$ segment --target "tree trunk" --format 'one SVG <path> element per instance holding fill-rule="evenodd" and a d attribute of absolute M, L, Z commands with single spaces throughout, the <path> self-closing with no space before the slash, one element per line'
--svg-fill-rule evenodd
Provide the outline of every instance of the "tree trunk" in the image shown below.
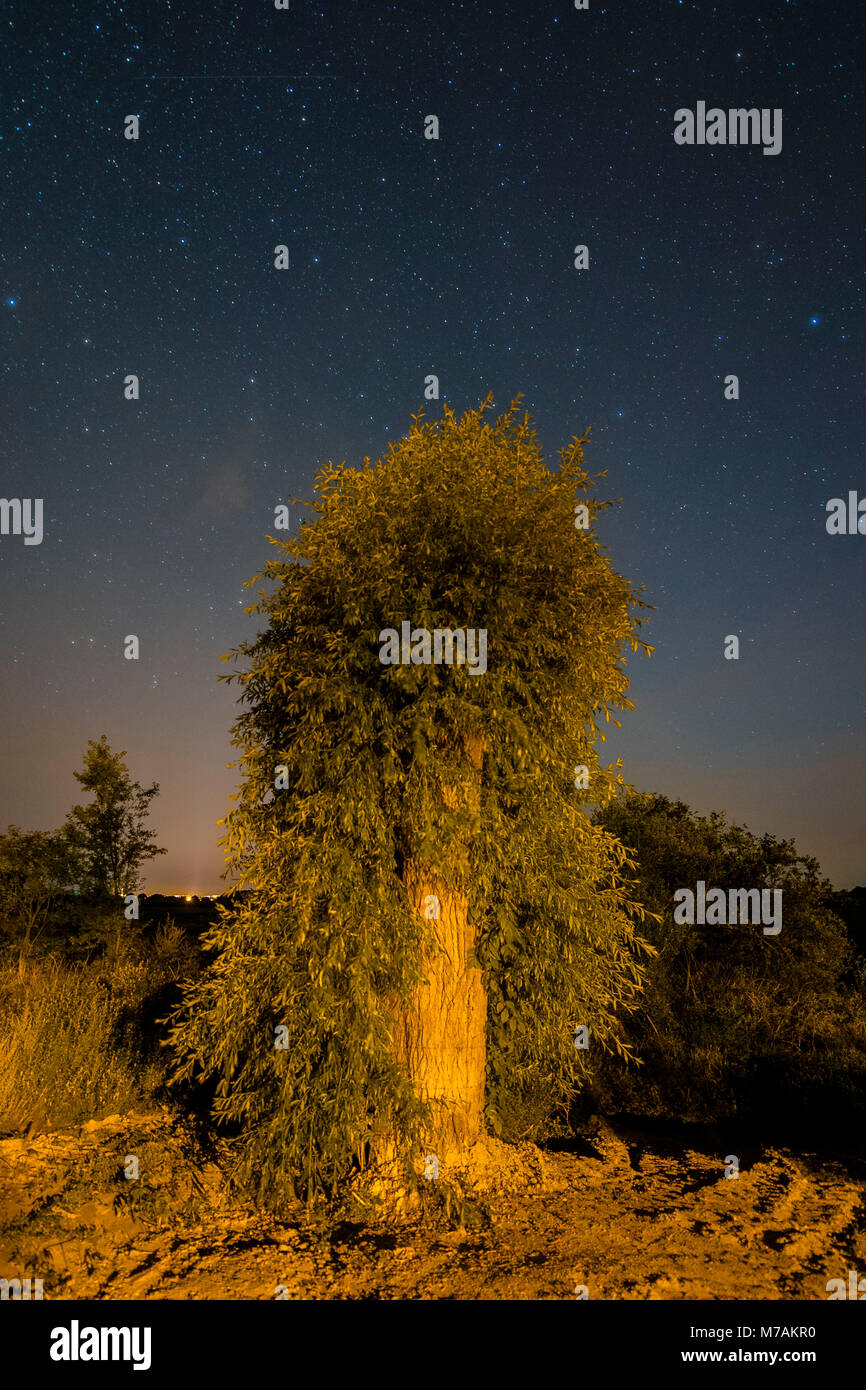
<path fill-rule="evenodd" d="M 395 1017 L 395 1055 L 405 1066 L 419 1096 L 430 1104 L 432 1123 L 427 1152 L 441 1161 L 464 1153 L 482 1136 L 485 1081 L 487 1001 L 480 968 L 473 957 L 477 930 L 469 920 L 467 898 L 459 879 L 447 883 L 416 858 L 406 861 L 403 877 L 411 907 L 430 923 L 438 949 L 421 963 L 426 983 L 421 983 L 408 1007 L 400 1008 Z M 462 739 L 461 746 L 471 767 L 469 786 L 443 786 L 443 800 L 449 810 L 479 810 L 483 748 L 481 740 Z"/>
<path fill-rule="evenodd" d="M 438 900 L 440 918 L 431 920 L 440 953 L 429 955 L 422 965 L 426 981 L 419 986 L 408 1008 L 400 1013 L 395 1041 L 397 1056 L 404 1063 L 420 1097 L 430 1104 L 432 1127 L 428 1143 L 430 1152 L 441 1160 L 466 1151 L 482 1134 L 486 1057 L 486 996 L 479 967 L 474 964 L 475 929 L 468 920 L 466 896 L 436 879 L 415 860 L 406 865 L 404 879 L 411 905 L 422 917 L 431 898 Z"/>

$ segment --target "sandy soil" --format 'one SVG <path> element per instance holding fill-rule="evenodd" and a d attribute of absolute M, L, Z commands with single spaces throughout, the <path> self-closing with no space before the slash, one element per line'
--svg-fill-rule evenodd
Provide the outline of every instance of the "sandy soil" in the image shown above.
<path fill-rule="evenodd" d="M 597 1117 L 570 1152 L 549 1152 L 528 1144 L 486 1146 L 473 1165 L 472 1220 L 454 1230 L 440 1213 L 393 1224 L 341 1220 L 315 1228 L 306 1223 L 301 1209 L 293 1219 L 276 1222 L 251 1207 L 229 1203 L 221 1163 L 205 1158 L 187 1124 L 163 1111 L 88 1122 L 79 1129 L 0 1140 L 0 1277 L 42 1277 L 45 1298 L 64 1299 L 436 1299 L 574 1299 L 579 1285 L 594 1299 L 827 1299 L 826 1281 L 866 1265 L 866 1175 L 859 1165 L 772 1148 L 743 1161 L 738 1179 L 726 1178 L 723 1158 L 633 1132 L 617 1132 Z M 122 1167 L 129 1154 L 139 1159 L 140 1179 L 126 1181 Z"/>

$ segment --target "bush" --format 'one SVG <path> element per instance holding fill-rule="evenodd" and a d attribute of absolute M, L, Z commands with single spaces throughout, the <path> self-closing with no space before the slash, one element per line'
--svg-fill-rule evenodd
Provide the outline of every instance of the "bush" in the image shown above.
<path fill-rule="evenodd" d="M 662 921 L 648 922 L 643 931 L 659 952 L 648 965 L 641 1007 L 626 1019 L 623 1030 L 644 1066 L 630 1070 L 616 1057 L 604 1057 L 594 1077 L 593 1089 L 606 1108 L 679 1120 L 713 1122 L 738 1115 L 777 1121 L 798 1116 L 808 1124 L 852 1123 L 866 1091 L 866 1025 L 863 1006 L 863 967 L 816 861 L 798 854 L 793 844 L 728 824 L 722 813 L 699 817 L 680 801 L 633 795 L 610 804 L 595 817 L 636 854 L 638 878 L 633 891 Z M 673 922 L 673 894 L 677 888 L 694 887 L 698 879 L 721 889 L 774 887 L 783 889 L 783 929 L 778 936 L 764 937 L 759 926 L 691 926 Z"/>

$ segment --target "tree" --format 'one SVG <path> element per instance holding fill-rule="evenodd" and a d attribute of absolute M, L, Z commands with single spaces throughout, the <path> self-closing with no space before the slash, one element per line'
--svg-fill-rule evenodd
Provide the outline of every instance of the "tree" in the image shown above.
<path fill-rule="evenodd" d="M 619 1047 L 617 1009 L 630 1007 L 639 988 L 642 945 L 634 930 L 641 911 L 624 890 L 629 858 L 611 835 L 591 824 L 581 803 L 603 801 L 622 778 L 597 760 L 598 718 L 628 707 L 624 649 L 640 649 L 631 586 L 613 571 L 587 521 L 612 503 L 595 499 L 579 438 L 562 450 L 559 470 L 545 467 L 529 417 L 517 418 L 518 399 L 491 427 L 483 418 L 491 399 L 458 420 L 448 406 L 437 424 L 421 420 L 377 464 L 327 466 L 316 479 L 316 498 L 295 539 L 270 541 L 281 552 L 248 586 L 267 581 L 250 611 L 266 617 L 265 631 L 235 652 L 244 707 L 233 729 L 243 780 L 225 827 L 227 866 L 251 892 L 205 939 L 217 957 L 172 1017 L 177 1080 L 217 1076 L 216 1116 L 239 1123 L 244 1143 L 241 1175 L 269 1188 L 327 1189 L 359 1163 L 397 1156 L 411 1181 L 421 1153 L 461 1157 L 481 1135 L 486 1124 L 502 1132 L 512 1100 L 541 1088 L 552 1104 L 564 1104 L 586 1064 L 573 1038 L 578 1025 L 590 1027 L 593 1046 Z M 407 622 L 414 629 L 486 632 L 490 664 L 426 663 L 423 636 L 408 664 L 384 665 L 387 632 Z"/>
<path fill-rule="evenodd" d="M 70 812 L 64 829 L 70 844 L 81 854 L 87 883 L 93 891 L 117 896 L 134 892 L 139 887 L 141 867 L 144 861 L 167 852 L 153 844 L 156 833 L 144 825 L 152 800 L 160 791 L 157 783 L 147 789 L 132 781 L 125 763 L 126 750 L 116 754 L 111 751 L 106 734 L 97 742 L 89 740 L 82 771 L 73 774 L 85 791 L 93 794 L 94 800 L 87 806 L 76 805 Z"/>
<path fill-rule="evenodd" d="M 861 1078 L 866 1068 L 862 1037 L 851 1012 L 862 1013 L 862 1001 L 850 999 L 844 986 L 852 949 L 844 924 L 832 909 L 831 889 L 815 859 L 799 853 L 794 843 L 729 823 L 723 812 L 698 815 L 685 804 L 660 795 L 632 794 L 613 800 L 596 813 L 596 820 L 633 851 L 636 859 L 634 891 L 652 914 L 646 933 L 658 952 L 647 969 L 642 999 L 624 1026 L 627 1039 L 646 1064 L 638 1073 L 604 1059 L 596 1092 L 608 1106 L 692 1120 L 714 1120 L 752 1109 L 766 1117 L 771 1106 L 791 1107 L 792 1092 L 800 1105 L 824 1086 L 849 1087 L 842 1075 L 849 1068 Z M 694 887 L 700 878 L 707 888 L 782 890 L 782 931 L 769 937 L 756 925 L 694 926 L 674 921 L 674 892 Z"/>
<path fill-rule="evenodd" d="M 36 832 L 23 832 L 11 824 L 4 835 L 0 835 L 0 917 L 4 930 L 19 942 L 19 974 L 23 974 L 26 961 L 49 919 L 53 899 L 69 884 L 75 871 L 74 860 L 64 833 Z"/>

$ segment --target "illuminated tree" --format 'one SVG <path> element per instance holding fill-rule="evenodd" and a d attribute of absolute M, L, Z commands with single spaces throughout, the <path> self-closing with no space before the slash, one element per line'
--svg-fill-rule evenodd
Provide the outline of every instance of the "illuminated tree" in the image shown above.
<path fill-rule="evenodd" d="M 487 1128 L 507 1133 L 512 1108 L 532 1092 L 564 1105 L 585 1067 L 573 1034 L 583 1024 L 594 1047 L 620 1047 L 617 1009 L 630 1007 L 639 988 L 642 950 L 625 884 L 629 859 L 614 837 L 591 823 L 581 806 L 605 801 L 622 777 L 597 759 L 598 721 L 628 707 L 624 652 L 639 649 L 637 599 L 603 553 L 590 522 L 609 502 L 596 500 L 577 437 L 551 472 L 543 462 L 529 417 L 518 418 L 519 399 L 492 425 L 484 421 L 491 398 L 459 420 L 447 406 L 436 424 L 422 419 L 377 464 L 327 466 L 318 477 L 312 515 L 266 567 L 254 611 L 267 621 L 258 638 L 238 648 L 242 711 L 233 730 L 243 779 L 224 839 L 229 867 L 252 893 L 205 938 L 216 958 L 173 1017 L 178 1079 L 217 1076 L 216 1115 L 239 1123 L 245 1146 L 241 1172 L 264 1189 L 326 1189 L 361 1163 L 399 1155 L 410 1182 L 420 1155 L 463 1156 Z M 389 631 L 406 623 L 414 630 L 487 632 L 487 663 L 425 663 L 425 640 L 417 636 L 414 661 L 383 665 Z"/>

